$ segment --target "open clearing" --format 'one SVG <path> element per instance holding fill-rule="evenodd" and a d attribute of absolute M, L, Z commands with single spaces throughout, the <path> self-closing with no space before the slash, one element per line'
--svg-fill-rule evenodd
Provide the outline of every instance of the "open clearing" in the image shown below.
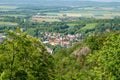
<path fill-rule="evenodd" d="M 91 23 L 89 24 L 88 24 L 84 27 L 80 29 L 83 31 L 93 29 L 96 27 L 97 23 Z"/>

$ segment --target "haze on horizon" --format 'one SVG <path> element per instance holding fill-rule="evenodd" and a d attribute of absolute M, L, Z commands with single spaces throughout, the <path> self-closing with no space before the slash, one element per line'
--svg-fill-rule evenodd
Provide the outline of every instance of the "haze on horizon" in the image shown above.
<path fill-rule="evenodd" d="M 120 2 L 120 0 L 56 0 L 58 1 L 54 0 L 32 0 L 34 1 L 28 0 L 0 0 L 0 3 L 2 3 L 6 2 L 4 3 L 9 2 L 7 3 L 12 2 L 10 3 L 15 2 L 37 2 L 50 1 L 57 1 L 55 2 L 60 1 L 91 1 L 104 2 Z"/>
<path fill-rule="evenodd" d="M 102 6 L 106 5 L 110 6 L 114 5 L 115 6 L 119 6 L 120 4 L 120 0 L 0 0 L 0 4 L 5 4 L 14 5 L 18 5 L 22 6 L 20 5 L 24 6 L 22 5 L 27 6 L 92 6 L 93 5 L 98 6 Z"/>

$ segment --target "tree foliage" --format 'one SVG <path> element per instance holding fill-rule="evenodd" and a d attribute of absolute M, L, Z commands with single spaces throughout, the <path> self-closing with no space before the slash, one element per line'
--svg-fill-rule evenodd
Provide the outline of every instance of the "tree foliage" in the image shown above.
<path fill-rule="evenodd" d="M 30 36 L 25 33 L 22 33 L 18 31 L 20 30 L 16 30 L 16 32 L 7 31 L 7 39 L 1 44 L 0 45 L 0 76 L 1 80 L 45 80 L 52 79 L 53 77 L 53 73 L 52 75 L 53 69 L 52 70 L 53 65 L 53 60 L 52 56 L 48 53 L 46 49 L 41 43 L 39 40 Z"/>
<path fill-rule="evenodd" d="M 83 43 L 76 45 L 78 46 L 73 46 L 72 48 L 65 50 L 65 49 L 60 51 L 54 55 L 55 61 L 55 66 L 57 77 L 57 79 L 62 80 L 95 80 L 118 80 L 120 79 L 119 74 L 120 76 L 120 48 L 119 42 L 120 44 L 120 34 L 118 33 L 111 33 L 108 35 L 101 35 L 88 37 L 87 40 L 83 41 Z M 85 46 L 88 45 L 91 49 L 92 50 L 91 54 L 86 55 L 81 57 L 81 59 L 77 60 L 75 56 L 76 55 L 70 54 L 73 53 L 75 50 L 80 49 L 82 50 L 82 48 L 80 48 Z"/>
<path fill-rule="evenodd" d="M 104 45 L 101 50 L 100 50 L 93 55 L 88 56 L 88 61 L 91 66 L 89 69 L 91 70 L 91 74 L 92 72 L 96 78 L 96 80 L 119 80 L 120 78 L 120 67 L 119 69 L 120 65 L 120 48 L 119 50 L 120 44 L 119 45 L 120 41 L 120 34 L 118 33 L 114 33 L 110 34 L 107 38 L 107 40 L 104 44 Z"/>

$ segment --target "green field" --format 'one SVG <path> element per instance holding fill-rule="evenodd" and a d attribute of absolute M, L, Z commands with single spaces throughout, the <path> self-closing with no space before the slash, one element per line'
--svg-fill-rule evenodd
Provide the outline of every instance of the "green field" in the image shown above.
<path fill-rule="evenodd" d="M 0 22 L 0 25 L 6 25 L 17 26 L 18 24 L 17 23 L 9 22 Z"/>
<path fill-rule="evenodd" d="M 94 29 L 96 27 L 97 23 L 90 23 L 85 26 L 86 27 L 81 28 L 82 31 Z"/>
<path fill-rule="evenodd" d="M 25 17 L 27 15 L 19 14 L 5 14 L 0 16 L 5 16 L 16 17 Z"/>
<path fill-rule="evenodd" d="M 68 23 L 67 25 L 71 27 L 73 27 L 78 24 L 75 23 Z"/>

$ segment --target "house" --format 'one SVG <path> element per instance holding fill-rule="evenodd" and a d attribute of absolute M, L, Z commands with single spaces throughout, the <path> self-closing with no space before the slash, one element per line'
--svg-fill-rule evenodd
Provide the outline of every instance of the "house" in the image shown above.
<path fill-rule="evenodd" d="M 59 45 L 61 41 L 60 39 L 56 39 L 48 43 L 54 46 Z"/>
<path fill-rule="evenodd" d="M 4 40 L 6 36 L 3 36 L 1 33 L 0 36 L 0 42 L 1 44 Z"/>
<path fill-rule="evenodd" d="M 51 54 L 53 53 L 53 50 L 50 48 L 46 47 L 47 51 Z"/>
<path fill-rule="evenodd" d="M 70 44 L 69 40 L 62 40 L 61 43 L 62 48 L 63 47 L 67 47 L 68 48 Z"/>
<path fill-rule="evenodd" d="M 44 45 L 45 44 L 49 43 L 49 41 L 43 41 Z"/>

